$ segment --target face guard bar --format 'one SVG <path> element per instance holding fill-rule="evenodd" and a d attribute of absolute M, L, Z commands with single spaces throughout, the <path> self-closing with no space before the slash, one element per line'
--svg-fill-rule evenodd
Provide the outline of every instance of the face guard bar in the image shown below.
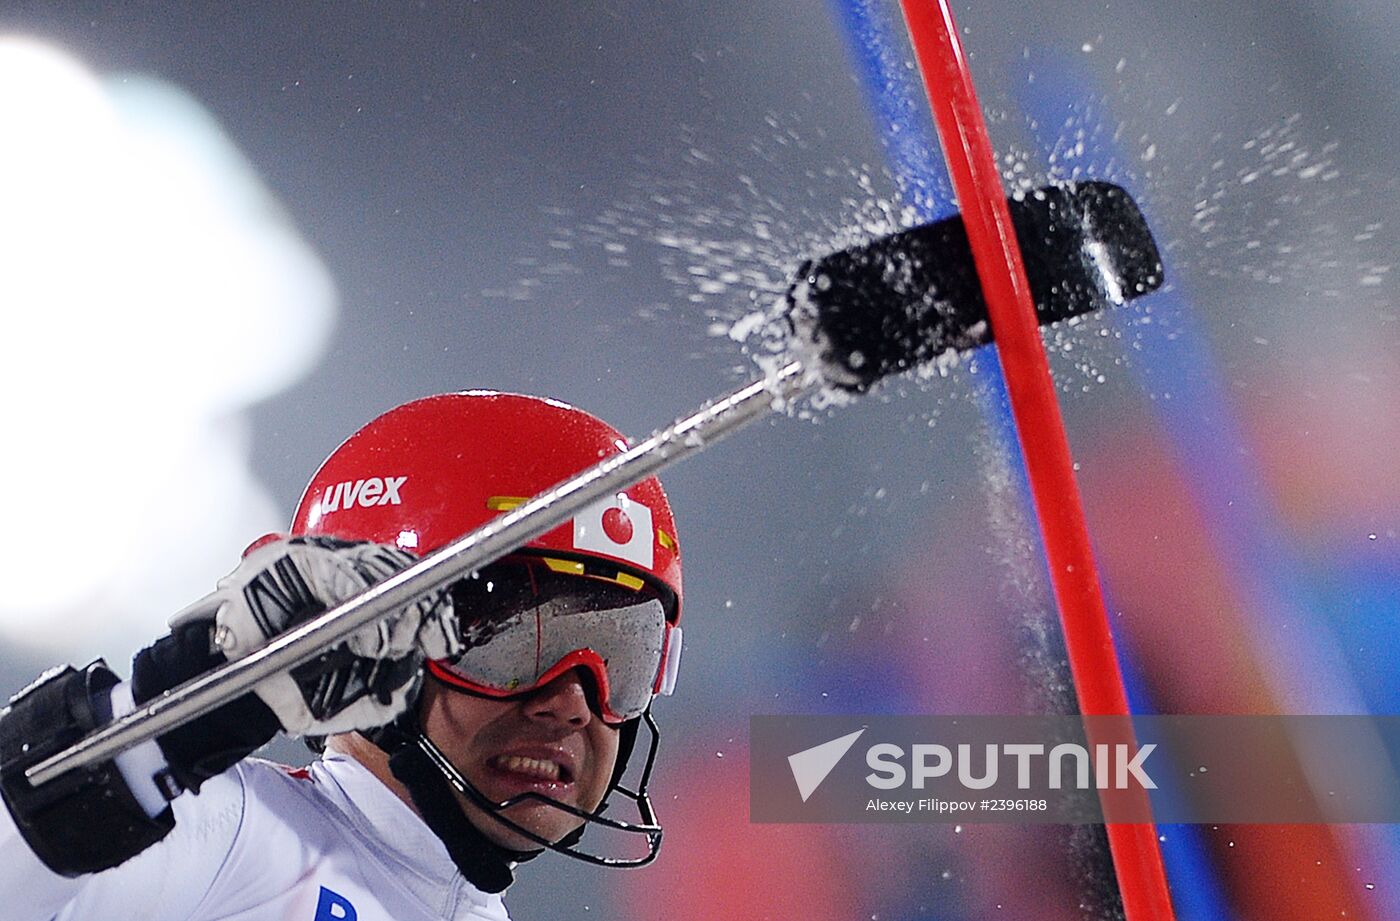
<path fill-rule="evenodd" d="M 427 735 L 419 731 L 413 740 L 432 764 L 448 781 L 452 787 L 500 825 L 543 847 L 564 855 L 600 866 L 623 868 L 641 867 L 653 862 L 659 851 L 662 834 L 649 798 L 648 787 L 659 744 L 659 730 L 648 708 L 639 718 L 647 727 L 650 736 L 645 763 L 634 791 L 616 781 L 608 793 L 617 792 L 633 803 L 638 811 L 640 822 L 635 823 L 601 816 L 607 800 L 591 813 L 560 802 L 534 791 L 528 791 L 500 802 L 491 800 L 466 778 Z M 580 850 L 577 846 L 578 831 L 559 842 L 551 841 L 526 828 L 503 814 L 505 810 L 523 802 L 538 802 L 582 820 L 586 826 L 590 824 L 645 837 L 648 849 L 646 855 L 636 858 L 604 856 Z"/>

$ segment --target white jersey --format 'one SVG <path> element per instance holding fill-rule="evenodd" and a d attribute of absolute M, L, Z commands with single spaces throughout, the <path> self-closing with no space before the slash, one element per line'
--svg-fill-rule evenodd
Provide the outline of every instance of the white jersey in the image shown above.
<path fill-rule="evenodd" d="M 200 795 L 185 794 L 175 800 L 176 827 L 164 840 L 117 868 L 72 880 L 50 872 L 30 851 L 3 805 L 0 811 L 0 921 L 124 921 L 508 921 L 500 896 L 482 893 L 462 877 L 438 838 L 404 802 L 353 758 L 332 752 L 308 768 L 295 770 L 252 758 L 203 785 Z"/>

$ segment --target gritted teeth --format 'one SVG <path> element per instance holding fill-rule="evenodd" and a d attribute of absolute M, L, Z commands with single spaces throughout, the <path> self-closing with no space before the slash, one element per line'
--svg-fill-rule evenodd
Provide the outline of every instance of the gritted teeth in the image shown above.
<path fill-rule="evenodd" d="M 498 769 L 547 781 L 557 781 L 566 778 L 562 766 L 553 761 L 517 755 L 502 755 L 492 759 L 491 764 Z"/>

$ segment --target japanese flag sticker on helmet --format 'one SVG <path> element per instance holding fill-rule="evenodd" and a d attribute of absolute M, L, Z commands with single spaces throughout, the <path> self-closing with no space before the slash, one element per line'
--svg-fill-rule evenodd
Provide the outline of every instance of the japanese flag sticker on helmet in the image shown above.
<path fill-rule="evenodd" d="M 649 570 L 653 567 L 655 538 L 652 513 L 646 505 L 621 493 L 611 499 L 597 503 L 578 513 L 573 520 L 573 547 L 578 550 L 597 552 L 622 559 Z"/>

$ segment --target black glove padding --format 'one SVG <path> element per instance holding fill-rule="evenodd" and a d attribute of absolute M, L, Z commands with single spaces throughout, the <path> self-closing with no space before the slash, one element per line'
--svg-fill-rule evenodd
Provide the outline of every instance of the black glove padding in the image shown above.
<path fill-rule="evenodd" d="M 384 725 L 406 707 L 419 680 L 424 656 L 441 657 L 455 651 L 457 632 L 448 596 L 438 591 L 357 631 L 336 647 L 286 672 L 264 680 L 251 692 L 162 735 L 158 740 L 176 780 L 192 790 L 271 740 L 279 728 L 295 734 L 323 735 Z M 136 655 L 132 693 L 138 705 L 231 659 L 243 658 L 275 637 L 413 563 L 415 557 L 394 547 L 317 538 L 294 538 L 254 549 L 208 596 L 174 616 L 171 634 Z"/>
<path fill-rule="evenodd" d="M 101 871 L 120 864 L 166 836 L 175 824 L 169 807 L 150 817 L 111 760 L 70 770 L 38 787 L 31 784 L 25 771 L 91 734 L 110 719 L 109 697 L 119 678 L 99 660 L 81 671 L 70 667 L 52 670 L 20 692 L 0 714 L 0 791 L 16 827 L 37 857 L 54 872 L 71 877 Z"/>
<path fill-rule="evenodd" d="M 161 735 L 157 741 L 170 766 L 171 774 L 183 787 L 197 792 L 202 782 L 223 772 L 271 740 L 282 727 L 273 711 L 253 693 L 245 694 Z M 191 623 L 174 628 L 171 633 L 136 654 L 133 660 L 132 686 L 133 696 L 138 705 L 225 663 L 227 658 L 213 647 L 210 623 Z"/>

